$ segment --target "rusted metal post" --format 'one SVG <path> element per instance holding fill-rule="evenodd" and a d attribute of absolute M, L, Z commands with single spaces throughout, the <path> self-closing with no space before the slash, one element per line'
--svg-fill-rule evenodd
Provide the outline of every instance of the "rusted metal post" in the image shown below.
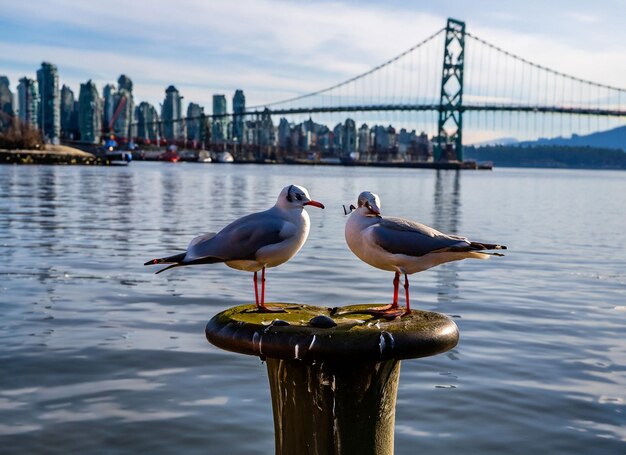
<path fill-rule="evenodd" d="M 253 305 L 238 306 L 218 314 L 207 323 L 206 336 L 210 342 L 221 348 L 240 353 L 258 356 L 266 360 L 272 399 L 277 455 L 298 454 L 332 454 L 393 455 L 396 396 L 400 371 L 400 360 L 434 355 L 452 349 L 458 342 L 458 329 L 452 320 L 442 314 L 417 310 L 406 316 L 389 321 L 362 312 L 377 305 L 358 305 L 336 309 L 292 304 L 268 304 L 272 307 L 283 309 L 283 313 L 258 313 Z"/>

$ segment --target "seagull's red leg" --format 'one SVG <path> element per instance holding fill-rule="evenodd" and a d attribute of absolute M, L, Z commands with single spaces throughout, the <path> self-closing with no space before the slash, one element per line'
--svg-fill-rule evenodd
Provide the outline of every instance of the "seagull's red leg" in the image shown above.
<path fill-rule="evenodd" d="M 396 270 L 394 280 L 393 279 L 394 288 L 393 303 L 392 301 L 391 309 L 395 309 L 398 307 L 398 303 L 399 285 L 400 280 L 399 276 L 401 275 Z"/>
<path fill-rule="evenodd" d="M 257 273 L 255 270 L 254 275 L 254 279 L 253 277 L 254 284 L 255 298 L 256 306 L 259 307 L 259 303 L 258 286 Z"/>
<path fill-rule="evenodd" d="M 400 277 L 400 272 L 395 271 L 395 276 L 393 281 L 394 289 L 393 301 L 392 304 L 382 305 L 374 308 L 362 310 L 355 310 L 354 312 L 340 313 L 335 314 L 343 314 L 360 313 L 369 314 L 378 317 L 380 317 L 391 320 L 409 313 L 408 306 L 408 281 L 405 282 L 405 289 L 407 293 L 407 310 L 400 309 L 398 305 Z M 404 279 L 406 280 L 406 274 Z"/>
<path fill-rule="evenodd" d="M 386 318 L 387 319 L 392 319 L 398 316 L 405 314 L 405 311 L 399 310 L 398 301 L 399 293 L 400 273 L 396 271 L 393 282 L 394 287 L 393 302 L 387 305 L 382 305 L 375 308 L 364 310 L 359 310 L 358 312 Z M 344 314 L 349 314 L 347 313 L 341 313 Z"/>
<path fill-rule="evenodd" d="M 255 295 L 257 303 L 257 311 L 263 313 L 283 313 L 287 311 L 282 308 L 270 308 L 265 305 L 265 265 L 261 271 L 261 286 L 260 299 L 259 296 L 257 281 L 257 272 L 254 273 L 255 287 Z"/>
<path fill-rule="evenodd" d="M 265 302 L 264 304 L 265 294 L 265 280 L 266 282 L 265 275 L 265 266 L 263 266 L 261 274 L 261 308 L 266 309 Z"/>
<path fill-rule="evenodd" d="M 409 285 L 408 276 L 409 275 L 405 274 L 405 279 L 404 286 L 405 292 L 406 306 L 406 310 L 404 314 L 408 314 L 412 311 L 410 309 L 409 290 Z"/>

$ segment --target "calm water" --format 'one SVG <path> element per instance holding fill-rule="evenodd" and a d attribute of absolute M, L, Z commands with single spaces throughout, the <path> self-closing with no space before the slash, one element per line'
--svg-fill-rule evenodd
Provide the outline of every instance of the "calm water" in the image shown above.
<path fill-rule="evenodd" d="M 129 168 L 20 166 L 0 166 L 0 242 L 3 259 L 0 268 L 0 453 L 168 453 L 273 454 L 273 427 L 265 366 L 256 358 L 224 352 L 206 343 L 203 326 L 218 311 L 253 300 L 251 275 L 221 265 L 182 269 L 155 276 L 142 262 L 162 253 L 177 252 L 197 233 L 219 229 L 236 217 L 271 206 L 281 188 L 290 182 L 304 185 L 327 209 L 309 209 L 313 226 L 308 242 L 292 261 L 268 273 L 267 300 L 336 305 L 390 301 L 393 274 L 370 268 L 356 259 L 344 244 L 342 204 L 353 202 L 363 189 L 380 193 L 384 213 L 414 218 L 443 230 L 508 245 L 507 257 L 448 264 L 412 277 L 414 306 L 451 315 L 460 328 L 461 341 L 455 349 L 438 357 L 403 362 L 397 408 L 395 441 L 397 454 L 506 453 L 626 454 L 626 172 L 497 169 L 492 172 L 467 172 L 319 167 L 134 163 Z"/>

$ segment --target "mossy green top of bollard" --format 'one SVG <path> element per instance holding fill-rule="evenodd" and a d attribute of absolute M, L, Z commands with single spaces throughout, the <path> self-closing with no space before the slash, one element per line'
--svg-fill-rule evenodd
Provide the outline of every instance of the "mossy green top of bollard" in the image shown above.
<path fill-rule="evenodd" d="M 415 310 L 405 316 L 387 320 L 361 311 L 384 306 L 373 304 L 348 306 L 333 308 L 284 303 L 267 303 L 268 307 L 285 311 L 274 313 L 257 312 L 255 305 L 240 305 L 221 312 L 212 318 L 206 326 L 206 336 L 209 342 L 225 350 L 267 358 L 308 361 L 375 361 L 416 358 L 430 356 L 452 349 L 458 343 L 459 333 L 456 324 L 448 317 L 439 313 Z"/>

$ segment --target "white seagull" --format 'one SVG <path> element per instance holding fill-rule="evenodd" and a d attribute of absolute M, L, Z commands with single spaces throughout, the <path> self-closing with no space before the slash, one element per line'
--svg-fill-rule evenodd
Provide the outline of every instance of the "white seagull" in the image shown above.
<path fill-rule="evenodd" d="M 400 218 L 382 216 L 380 199 L 378 195 L 365 190 L 358 196 L 358 207 L 350 206 L 352 213 L 345 226 L 345 238 L 350 249 L 361 260 L 374 267 L 384 270 L 395 272 L 393 301 L 391 305 L 377 310 L 370 310 L 369 313 L 391 317 L 410 313 L 408 275 L 448 262 L 469 258 L 486 259 L 491 255 L 503 256 L 498 253 L 485 253 L 480 250 L 495 250 L 506 249 L 506 246 L 479 242 L 473 242 L 464 237 L 440 232 L 423 224 Z M 404 274 L 404 285 L 407 310 L 403 311 L 398 308 L 398 293 L 400 274 Z"/>
<path fill-rule="evenodd" d="M 248 215 L 236 220 L 217 233 L 207 233 L 192 239 L 185 252 L 171 256 L 148 261 L 143 265 L 172 264 L 156 272 L 157 274 L 169 269 L 176 267 L 200 264 L 225 263 L 229 267 L 254 273 L 254 284 L 257 309 L 262 312 L 281 311 L 271 309 L 265 306 L 265 269 L 278 266 L 292 258 L 301 248 L 308 237 L 310 226 L 309 216 L 303 208 L 310 205 L 324 209 L 323 204 L 310 198 L 308 191 L 304 188 L 296 185 L 291 185 L 284 188 L 279 195 L 276 204 L 270 209 Z M 259 297 L 257 274 L 261 270 L 261 292 Z"/>

